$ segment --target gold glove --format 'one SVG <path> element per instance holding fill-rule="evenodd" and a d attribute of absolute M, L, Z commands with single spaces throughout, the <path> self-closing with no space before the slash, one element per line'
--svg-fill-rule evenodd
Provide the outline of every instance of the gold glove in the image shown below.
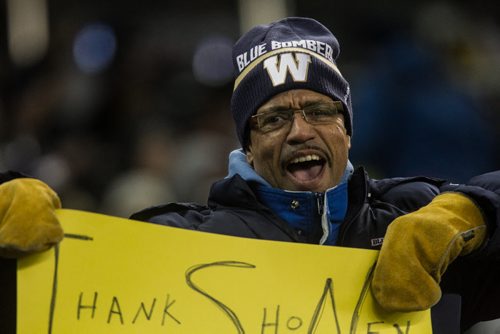
<path fill-rule="evenodd" d="M 436 304 L 442 296 L 439 284 L 442 276 L 449 264 L 459 256 L 467 255 L 482 245 L 486 237 L 486 226 L 481 212 L 471 199 L 464 195 L 450 192 L 436 196 L 431 203 L 412 213 L 397 218 L 389 226 L 376 265 L 371 288 L 375 299 L 381 307 L 387 311 L 396 312 L 407 312 L 427 309 Z"/>
<path fill-rule="evenodd" d="M 30 178 L 19 178 L 4 183 L 0 185 L 0 256 L 7 257 L 17 257 L 39 251 L 45 250 L 58 243 L 63 237 L 63 231 L 55 214 L 55 209 L 61 208 L 61 203 L 59 198 L 55 192 L 46 184 L 38 180 Z"/>

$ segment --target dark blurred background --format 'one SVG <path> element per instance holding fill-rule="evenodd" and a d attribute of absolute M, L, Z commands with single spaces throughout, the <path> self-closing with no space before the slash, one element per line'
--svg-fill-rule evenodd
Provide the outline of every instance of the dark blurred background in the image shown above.
<path fill-rule="evenodd" d="M 231 46 L 249 26 L 285 16 L 309 16 L 320 20 L 334 32 L 342 45 L 338 66 L 352 85 L 354 112 L 354 131 L 351 159 L 355 165 L 364 165 L 374 178 L 422 174 L 446 178 L 456 182 L 500 167 L 500 32 L 497 1 L 387 1 L 239 0 L 208 1 L 48 0 L 5 0 L 0 5 L 0 169 L 21 171 L 42 179 L 58 191 L 65 207 L 125 216 L 147 206 L 173 201 L 204 201 L 211 182 L 226 175 L 227 153 L 238 147 L 229 110 L 229 100 L 232 89 Z"/>

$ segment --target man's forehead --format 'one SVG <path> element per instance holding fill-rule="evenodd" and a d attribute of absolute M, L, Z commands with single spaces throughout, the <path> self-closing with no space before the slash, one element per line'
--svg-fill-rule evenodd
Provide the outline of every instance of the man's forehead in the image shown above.
<path fill-rule="evenodd" d="M 274 96 L 267 101 L 258 108 L 257 112 L 264 111 L 268 109 L 282 106 L 286 106 L 286 107 L 297 104 L 301 104 L 313 102 L 333 102 L 332 98 L 328 96 L 311 90 L 303 89 L 295 89 L 282 92 Z"/>

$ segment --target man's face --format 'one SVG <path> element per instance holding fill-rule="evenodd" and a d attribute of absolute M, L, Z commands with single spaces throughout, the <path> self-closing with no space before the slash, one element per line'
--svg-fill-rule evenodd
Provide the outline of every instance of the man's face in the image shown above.
<path fill-rule="evenodd" d="M 296 113 L 292 119 L 291 124 L 270 132 L 263 132 L 257 127 L 253 127 L 250 132 L 250 144 L 247 150 L 247 159 L 254 169 L 260 175 L 274 187 L 294 191 L 306 191 L 323 192 L 339 183 L 346 167 L 350 145 L 350 137 L 346 133 L 343 114 L 339 113 L 328 124 L 310 124 L 304 120 L 300 113 Z M 257 110 L 256 114 L 266 113 L 278 110 L 293 109 L 300 109 L 313 105 L 331 105 L 333 101 L 330 97 L 313 91 L 301 89 L 287 91 L 274 96 Z"/>

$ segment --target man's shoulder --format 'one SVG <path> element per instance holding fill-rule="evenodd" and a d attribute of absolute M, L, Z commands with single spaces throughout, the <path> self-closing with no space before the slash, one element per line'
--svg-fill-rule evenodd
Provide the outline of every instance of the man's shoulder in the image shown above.
<path fill-rule="evenodd" d="M 494 171 L 482 174 L 474 177 L 470 180 L 469 180 L 468 184 L 481 187 L 490 191 L 492 191 L 500 195 L 500 170 L 496 170 L 498 171 Z"/>
<path fill-rule="evenodd" d="M 209 209 L 207 206 L 192 202 L 172 202 L 170 203 L 149 207 L 135 213 L 130 216 L 130 219 L 141 220 L 146 220 L 154 216 L 171 213 L 179 213 L 186 212 L 192 210 L 199 212 L 202 212 Z"/>
<path fill-rule="evenodd" d="M 202 223 L 211 212 L 211 211 L 207 206 L 194 203 L 183 203 L 179 202 L 177 203 L 170 203 L 162 205 L 154 206 L 144 209 L 135 213 L 130 216 L 130 219 L 154 223 L 156 224 L 181 227 L 186 228 L 193 228 Z"/>
<path fill-rule="evenodd" d="M 264 218 L 260 212 L 246 208 L 236 207 L 221 207 L 215 208 L 193 203 L 169 203 L 169 204 L 148 208 L 134 214 L 129 218 L 160 225 L 180 228 L 248 238 L 259 238 L 290 241 L 294 238 L 281 226 Z"/>
<path fill-rule="evenodd" d="M 358 184 L 366 184 L 367 190 L 371 195 L 378 196 L 382 196 L 392 191 L 396 191 L 400 190 L 405 192 L 408 190 L 412 190 L 416 191 L 420 190 L 437 189 L 447 183 L 447 181 L 443 179 L 421 175 L 415 176 L 396 177 L 378 178 L 373 178 L 368 175 L 368 173 L 364 167 L 358 167 L 355 171 L 351 180 L 356 178 Z M 359 181 L 364 178 L 364 183 Z"/>
<path fill-rule="evenodd" d="M 437 195 L 441 192 L 440 188 L 448 182 L 444 180 L 437 178 L 425 176 L 395 177 L 379 179 L 369 177 L 365 171 L 366 184 L 367 186 L 367 193 L 371 201 L 379 201 L 392 204 L 405 211 L 412 211 L 428 203 Z"/>
<path fill-rule="evenodd" d="M 369 184 L 371 192 L 377 195 L 383 195 L 392 191 L 403 190 L 411 189 L 417 191 L 423 189 L 437 189 L 446 183 L 446 181 L 442 179 L 435 178 L 424 176 L 413 176 L 411 177 L 398 177 L 379 179 L 369 179 Z"/>

